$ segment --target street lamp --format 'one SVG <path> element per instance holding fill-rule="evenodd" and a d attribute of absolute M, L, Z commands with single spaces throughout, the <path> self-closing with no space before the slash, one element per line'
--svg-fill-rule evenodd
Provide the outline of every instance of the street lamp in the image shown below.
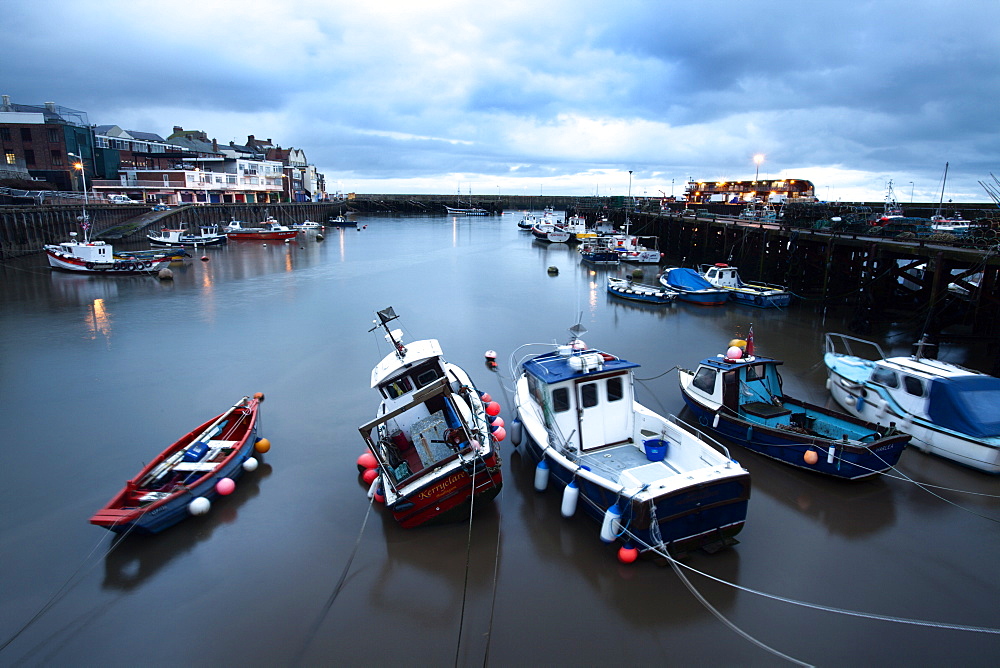
<path fill-rule="evenodd" d="M 85 197 L 85 207 L 88 202 L 89 204 L 84 165 L 82 156 L 73 153 L 67 152 L 67 156 L 78 159 L 73 165 L 74 168 L 80 171 L 82 181 L 82 185 Z"/>
<path fill-rule="evenodd" d="M 633 170 L 629 170 L 629 178 L 628 197 L 628 201 L 626 207 L 625 229 L 625 233 L 628 234 L 629 228 L 629 209 L 632 205 L 631 198 L 631 183 Z"/>
<path fill-rule="evenodd" d="M 759 176 L 759 168 L 760 164 L 764 161 L 765 156 L 762 154 L 757 154 L 753 156 L 753 160 L 756 166 L 755 177 L 755 181 L 757 181 Z"/>
<path fill-rule="evenodd" d="M 913 198 L 914 182 L 911 181 L 910 183 L 911 187 L 911 195 L 910 204 L 914 203 L 913 202 Z"/>

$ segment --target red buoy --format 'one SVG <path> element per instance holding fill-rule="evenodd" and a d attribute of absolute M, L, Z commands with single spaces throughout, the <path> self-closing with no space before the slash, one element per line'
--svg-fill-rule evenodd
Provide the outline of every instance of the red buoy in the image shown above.
<path fill-rule="evenodd" d="M 378 471 L 373 468 L 367 468 L 362 475 L 363 480 L 367 485 L 371 485 L 378 476 Z"/>
<path fill-rule="evenodd" d="M 501 410 L 500 405 L 494 401 L 490 401 L 486 406 L 485 410 L 487 414 L 491 416 L 495 416 L 499 414 Z"/>
<path fill-rule="evenodd" d="M 621 563 L 630 564 L 637 560 L 639 554 L 638 549 L 630 545 L 623 545 L 618 552 L 618 558 Z"/>
<path fill-rule="evenodd" d="M 374 469 L 378 466 L 378 462 L 375 456 L 368 450 L 367 450 L 357 458 L 357 464 L 359 472 L 369 469 Z"/>

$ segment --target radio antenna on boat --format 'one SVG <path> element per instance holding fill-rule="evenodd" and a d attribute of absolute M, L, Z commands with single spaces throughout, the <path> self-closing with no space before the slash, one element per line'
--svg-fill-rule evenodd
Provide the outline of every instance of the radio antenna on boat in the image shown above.
<path fill-rule="evenodd" d="M 393 307 L 389 306 L 377 312 L 376 313 L 380 321 L 373 321 L 376 325 L 368 331 L 370 332 L 381 327 L 386 331 L 385 337 L 393 346 L 398 358 L 402 360 L 406 353 L 406 350 L 401 341 L 402 334 L 402 330 L 389 330 L 388 323 L 400 317 L 394 311 Z"/>

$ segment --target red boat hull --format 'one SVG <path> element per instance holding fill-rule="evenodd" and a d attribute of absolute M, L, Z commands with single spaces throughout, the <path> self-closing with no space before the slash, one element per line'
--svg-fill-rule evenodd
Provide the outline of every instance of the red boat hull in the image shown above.
<path fill-rule="evenodd" d="M 497 495 L 502 487 L 502 477 L 499 456 L 495 452 L 483 461 L 477 463 L 474 479 L 464 469 L 458 469 L 451 476 L 431 482 L 427 486 L 400 499 L 390 508 L 396 521 L 404 528 L 411 528 L 423 525 L 453 522 L 469 516 L 470 504 L 474 505 L 473 510 L 483 506 Z"/>
<path fill-rule="evenodd" d="M 231 232 L 227 233 L 228 238 L 232 240 L 281 240 L 293 238 L 299 233 L 295 230 L 289 231 L 273 231 L 251 232 Z"/>

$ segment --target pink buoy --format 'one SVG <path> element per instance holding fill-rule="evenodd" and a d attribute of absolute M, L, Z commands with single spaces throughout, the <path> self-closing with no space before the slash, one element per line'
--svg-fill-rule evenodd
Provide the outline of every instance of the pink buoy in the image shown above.
<path fill-rule="evenodd" d="M 487 404 L 492 401 L 492 398 L 490 394 L 486 392 L 484 392 L 480 394 L 481 401 L 485 404 Z"/>
<path fill-rule="evenodd" d="M 235 489 L 235 482 L 229 478 L 221 478 L 216 485 L 216 491 L 221 495 L 227 495 L 232 493 Z"/>
<path fill-rule="evenodd" d="M 630 545 L 623 545 L 618 552 L 618 558 L 621 563 L 630 564 L 636 561 L 639 555 L 637 548 Z"/>
<path fill-rule="evenodd" d="M 503 427 L 505 423 L 502 417 L 498 416 L 491 416 L 490 421 L 491 429 L 495 427 Z"/>
<path fill-rule="evenodd" d="M 375 468 L 370 468 L 363 471 L 362 478 L 365 483 L 369 485 L 378 477 L 378 472 Z"/>
<path fill-rule="evenodd" d="M 486 406 L 485 410 L 487 414 L 491 416 L 495 416 L 499 414 L 501 410 L 500 405 L 494 401 L 490 401 Z"/>
<path fill-rule="evenodd" d="M 498 442 L 503 441 L 506 436 L 506 431 L 504 427 L 500 427 L 492 432 L 492 437 Z"/>
<path fill-rule="evenodd" d="M 728 348 L 726 355 L 727 359 L 740 359 L 743 353 L 742 349 L 736 346 L 732 346 Z"/>
<path fill-rule="evenodd" d="M 357 458 L 357 464 L 359 471 L 363 471 L 367 469 L 373 469 L 377 467 L 378 463 L 376 458 L 371 451 L 367 450 Z"/>

